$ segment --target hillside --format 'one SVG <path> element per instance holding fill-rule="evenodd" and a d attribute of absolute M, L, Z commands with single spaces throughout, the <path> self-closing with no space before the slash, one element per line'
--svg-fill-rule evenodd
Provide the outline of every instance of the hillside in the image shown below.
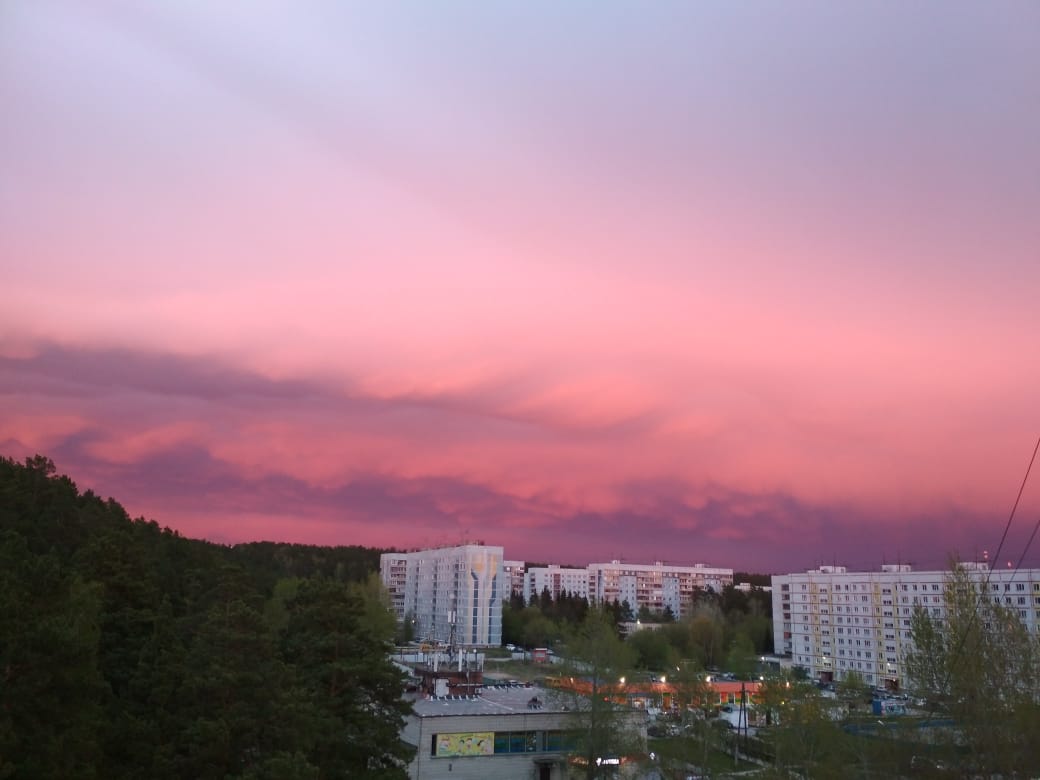
<path fill-rule="evenodd" d="M 400 701 L 400 674 L 385 660 L 395 627 L 369 578 L 378 568 L 379 549 L 259 543 L 229 547 L 183 537 L 151 520 L 132 519 L 116 501 L 82 491 L 39 455 L 22 463 L 0 459 L 0 778 L 70 777 L 85 778 L 312 778 L 337 776 L 404 777 L 399 761 L 408 756 L 396 737 L 407 706 Z"/>

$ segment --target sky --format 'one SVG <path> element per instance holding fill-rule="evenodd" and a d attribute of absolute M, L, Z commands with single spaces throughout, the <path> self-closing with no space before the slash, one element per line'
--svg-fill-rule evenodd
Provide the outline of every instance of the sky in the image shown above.
<path fill-rule="evenodd" d="M 773 573 L 835 563 L 864 569 L 895 561 L 937 568 L 952 554 L 1040 566 L 1040 540 L 1026 543 L 1040 516 L 1040 472 L 1028 480 L 1004 547 L 995 555 L 1040 431 L 1040 5 L 1031 0 L 986 2 L 615 3 L 65 2 L 26 0 L 0 6 L 0 454 L 19 459 L 41 452 L 78 483 L 182 534 L 227 543 L 261 540 L 419 548 L 477 540 L 504 546 L 506 558 L 581 564 L 611 559 L 700 563 Z"/>

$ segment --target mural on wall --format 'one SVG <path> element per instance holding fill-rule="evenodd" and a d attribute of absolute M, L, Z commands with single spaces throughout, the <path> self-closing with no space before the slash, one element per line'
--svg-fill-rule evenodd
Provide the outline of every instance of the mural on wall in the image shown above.
<path fill-rule="evenodd" d="M 473 732 L 471 733 L 439 734 L 437 738 L 437 744 L 436 757 L 443 757 L 493 755 L 494 751 L 494 732 Z"/>

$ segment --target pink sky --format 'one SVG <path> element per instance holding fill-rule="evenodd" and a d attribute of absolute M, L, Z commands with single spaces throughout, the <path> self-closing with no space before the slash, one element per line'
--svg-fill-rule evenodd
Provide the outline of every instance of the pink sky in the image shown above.
<path fill-rule="evenodd" d="M 1040 8 L 1034 2 L 943 3 L 840 5 L 822 2 L 744 9 L 733 4 L 573 5 L 412 4 L 355 9 L 339 3 L 265 4 L 16 3 L 4 9 L 0 40 L 0 454 L 20 458 L 40 451 L 80 484 L 193 537 L 412 547 L 478 538 L 505 546 L 507 557 L 575 562 L 606 559 L 698 561 L 766 572 L 836 561 L 863 567 L 898 559 L 938 566 L 952 553 L 994 552 L 1040 429 L 1040 304 Z M 1040 489 L 1030 483 L 1003 556 L 1017 560 L 1040 513 Z M 1040 542 L 1027 558 L 1040 567 Z"/>

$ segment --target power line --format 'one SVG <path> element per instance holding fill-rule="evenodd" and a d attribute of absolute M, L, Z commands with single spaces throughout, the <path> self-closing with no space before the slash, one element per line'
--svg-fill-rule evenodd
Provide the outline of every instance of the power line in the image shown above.
<path fill-rule="evenodd" d="M 969 634 L 974 625 L 983 598 L 989 598 L 988 589 L 993 571 L 992 567 L 988 567 L 982 590 L 974 600 L 974 605 L 971 616 L 948 663 L 941 690 L 945 690 L 949 684 L 952 674 L 952 670 L 965 645 Z M 1012 507 L 994 558 L 994 562 L 999 561 L 1000 553 L 1005 542 L 1035 461 L 1040 447 L 1040 436 L 1031 457 L 1014 503 Z M 929 720 L 934 715 L 935 703 L 933 702 L 929 712 Z M 1030 543 L 1037 532 L 1035 528 L 1033 534 L 1030 538 Z M 1040 519 L 1037 526 L 1040 527 Z"/>
<path fill-rule="evenodd" d="M 1040 515 L 1037 520 L 1015 567 L 1015 574 L 1020 569 L 1023 562 L 1033 541 L 1040 530 Z M 1037 449 L 1040 449 L 1040 439 L 1038 439 L 1037 446 L 1034 450 L 1033 457 L 1034 461 L 1037 454 Z M 1021 499 L 1022 491 L 1020 488 L 1019 499 Z M 1026 478 L 1028 478 L 1029 473 L 1027 469 Z M 1023 482 L 1022 489 L 1025 485 L 1025 482 Z M 1033 461 L 1031 459 L 1030 468 Z M 1016 507 L 1018 503 L 1016 499 Z"/>

